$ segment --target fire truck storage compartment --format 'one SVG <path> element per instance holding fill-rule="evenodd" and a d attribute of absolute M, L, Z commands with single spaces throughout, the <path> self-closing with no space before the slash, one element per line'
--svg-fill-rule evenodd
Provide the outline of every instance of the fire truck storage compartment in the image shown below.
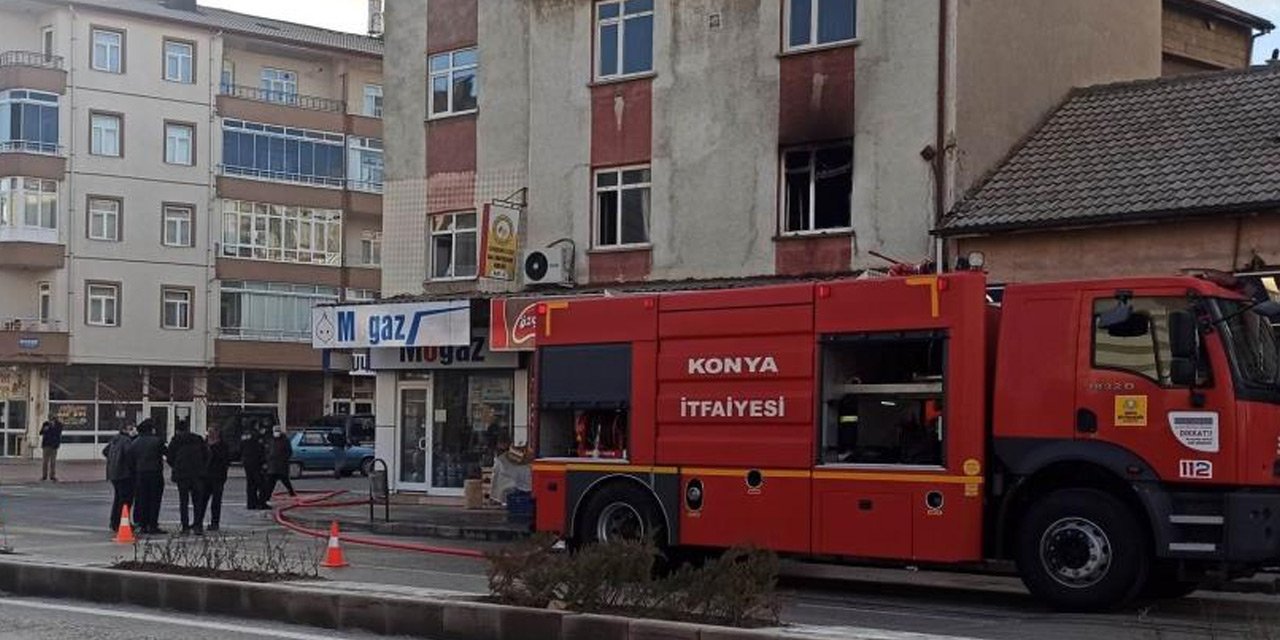
<path fill-rule="evenodd" d="M 944 333 L 924 331 L 824 336 L 822 340 L 823 387 L 822 444 L 822 464 L 884 464 L 941 467 L 944 463 L 942 415 L 946 341 Z"/>
<path fill-rule="evenodd" d="M 543 457 L 626 459 L 629 447 L 629 409 L 631 405 L 631 344 L 603 344 L 598 345 L 549 346 L 540 350 L 538 377 L 540 388 L 539 453 Z"/>

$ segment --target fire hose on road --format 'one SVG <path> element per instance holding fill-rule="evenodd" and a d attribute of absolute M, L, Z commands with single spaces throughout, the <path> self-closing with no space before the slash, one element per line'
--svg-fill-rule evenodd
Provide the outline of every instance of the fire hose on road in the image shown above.
<path fill-rule="evenodd" d="M 287 513 L 296 509 L 336 508 L 368 505 L 368 499 L 337 499 L 349 492 L 345 490 L 332 490 L 310 494 L 291 503 L 276 507 L 273 511 L 273 518 L 276 523 L 293 532 L 317 538 L 328 538 L 329 530 L 315 529 L 301 525 L 287 517 Z M 349 536 L 343 535 L 342 540 L 348 543 L 387 549 L 481 559 L 485 556 L 480 551 L 464 548 L 439 546 L 364 537 Z M 278 499 L 286 496 L 276 494 Z"/>

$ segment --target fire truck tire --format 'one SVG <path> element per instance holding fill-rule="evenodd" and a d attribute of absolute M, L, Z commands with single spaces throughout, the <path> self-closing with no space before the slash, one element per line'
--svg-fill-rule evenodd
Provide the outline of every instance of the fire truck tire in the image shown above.
<path fill-rule="evenodd" d="M 1023 518 L 1017 534 L 1016 559 L 1021 577 L 1031 593 L 1058 609 L 1068 611 L 1098 611 L 1114 609 L 1133 599 L 1147 583 L 1151 563 L 1145 531 L 1127 506 L 1112 495 L 1092 489 L 1066 489 L 1049 494 L 1032 505 Z"/>
<path fill-rule="evenodd" d="M 590 496 L 581 511 L 575 533 L 576 540 L 584 544 L 611 541 L 622 539 L 637 540 L 648 538 L 661 543 L 661 532 L 664 526 L 662 516 L 652 496 L 640 487 L 630 483 L 613 483 L 603 487 Z"/>

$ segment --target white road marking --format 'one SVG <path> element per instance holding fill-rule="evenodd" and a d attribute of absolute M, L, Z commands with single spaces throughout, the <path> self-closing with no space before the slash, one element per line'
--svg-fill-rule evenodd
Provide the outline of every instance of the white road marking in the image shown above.
<path fill-rule="evenodd" d="M 959 615 L 928 614 L 915 611 L 896 611 L 874 607 L 861 607 L 851 603 L 836 606 L 810 603 L 806 602 L 797 602 L 794 606 L 798 608 L 808 608 L 844 612 L 855 611 L 879 615 L 915 618 L 971 622 L 975 619 L 971 616 Z"/>
<path fill-rule="evenodd" d="M 779 630 L 783 637 L 801 639 L 825 639 L 830 638 L 844 640 L 976 640 L 968 638 L 909 632 L 903 632 L 879 629 L 842 626 L 820 626 L 798 625 Z"/>
<path fill-rule="evenodd" d="M 333 634 L 313 634 L 281 630 L 264 629 L 260 627 L 148 614 L 134 611 L 120 611 L 102 608 L 0 598 L 0 607 L 7 606 L 116 618 L 233 633 L 290 640 L 333 640 Z"/>

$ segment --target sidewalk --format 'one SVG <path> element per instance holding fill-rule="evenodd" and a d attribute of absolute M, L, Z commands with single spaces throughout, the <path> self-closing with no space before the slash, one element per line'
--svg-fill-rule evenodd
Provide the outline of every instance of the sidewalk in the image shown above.
<path fill-rule="evenodd" d="M 389 522 L 384 519 L 384 509 L 381 503 L 375 505 L 372 523 L 367 504 L 358 506 L 301 508 L 288 511 L 288 520 L 305 527 L 315 529 L 327 529 L 332 522 L 337 521 L 343 531 L 361 531 L 384 535 L 504 542 L 520 539 L 531 535 L 531 524 L 509 523 L 505 508 L 465 509 L 460 499 L 430 498 L 398 495 L 392 497 Z M 348 495 L 353 499 L 365 496 Z"/>
<path fill-rule="evenodd" d="M 77 483 L 105 481 L 105 460 L 59 460 L 56 466 L 58 481 L 66 483 Z M 31 484 L 40 482 L 42 463 L 41 459 L 18 459 L 0 458 L 0 485 Z"/>

